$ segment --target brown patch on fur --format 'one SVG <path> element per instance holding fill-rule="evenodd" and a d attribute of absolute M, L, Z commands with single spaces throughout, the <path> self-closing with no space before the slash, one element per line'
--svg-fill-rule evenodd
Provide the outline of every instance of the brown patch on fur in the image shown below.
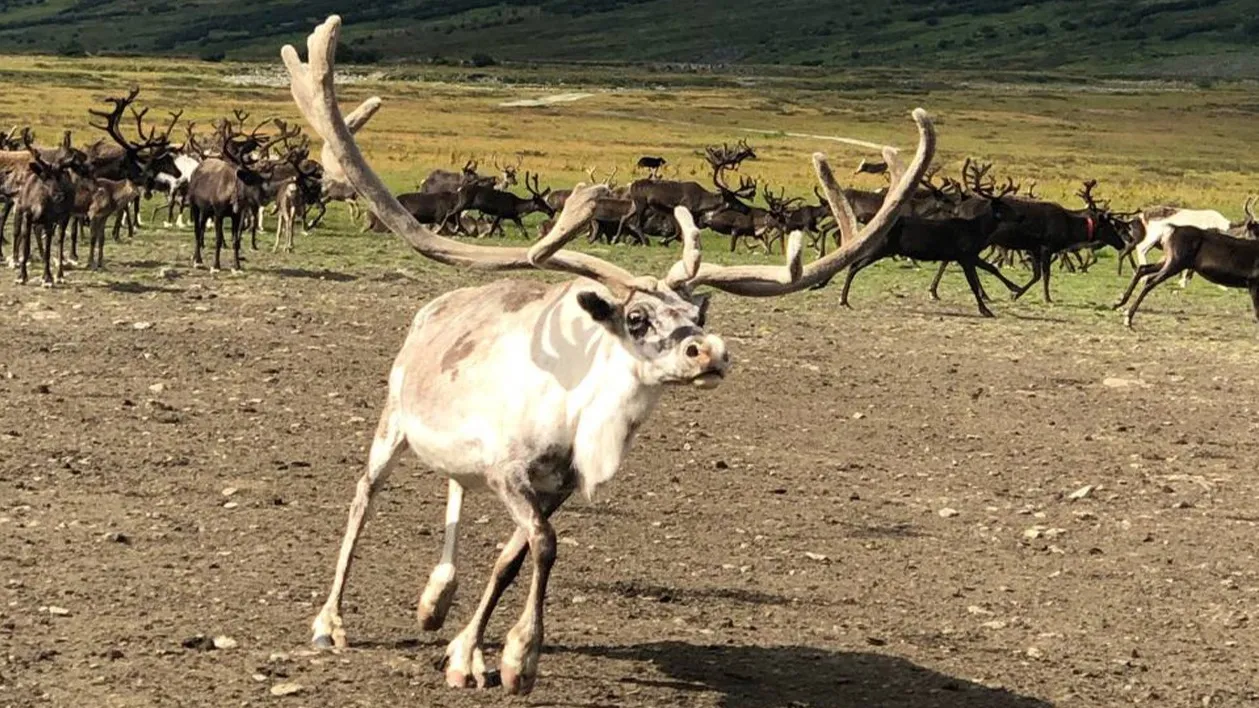
<path fill-rule="evenodd" d="M 1160 205 L 1145 209 L 1142 214 L 1147 222 L 1160 219 L 1164 219 L 1180 211 L 1179 207 L 1168 206 L 1164 205 Z"/>
<path fill-rule="evenodd" d="M 449 303 L 448 299 L 443 298 L 436 301 L 428 313 L 428 317 L 431 319 L 436 317 L 443 313 L 448 307 Z"/>
<path fill-rule="evenodd" d="M 452 372 L 458 364 L 475 350 L 477 343 L 470 332 L 465 332 L 454 344 L 443 356 L 441 360 L 441 372 L 444 373 Z M 458 374 L 454 374 L 452 379 Z"/>
<path fill-rule="evenodd" d="M 545 295 L 549 288 L 547 284 L 535 281 L 505 281 L 500 293 L 503 310 L 509 313 L 519 311 L 532 302 L 540 299 Z"/>

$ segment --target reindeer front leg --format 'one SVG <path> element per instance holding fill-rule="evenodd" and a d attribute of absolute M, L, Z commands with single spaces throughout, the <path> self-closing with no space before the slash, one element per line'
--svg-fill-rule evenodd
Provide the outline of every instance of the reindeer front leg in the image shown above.
<path fill-rule="evenodd" d="M 540 496 L 514 486 L 512 491 L 499 491 L 515 519 L 519 510 L 526 522 L 519 526 L 500 552 L 476 610 L 467 625 L 448 646 L 444 660 L 447 685 L 454 687 L 488 687 L 492 681 L 486 670 L 482 649 L 485 633 L 491 616 L 505 590 L 513 582 L 522 566 L 527 552 L 534 548 L 534 575 L 526 607 L 518 624 L 510 631 L 503 650 L 501 669 L 504 684 L 512 693 L 528 693 L 535 680 L 542 639 L 542 606 L 546 583 L 555 555 L 554 533 L 547 520 L 571 494 L 570 489 Z M 537 546 L 532 545 L 533 530 L 542 528 L 540 540 Z M 527 479 L 527 467 L 515 466 L 515 470 L 523 470 Z M 543 564 L 546 571 L 539 577 L 538 568 Z M 508 472 L 512 477 L 519 478 L 519 472 Z M 549 531 L 550 545 L 545 543 Z"/>

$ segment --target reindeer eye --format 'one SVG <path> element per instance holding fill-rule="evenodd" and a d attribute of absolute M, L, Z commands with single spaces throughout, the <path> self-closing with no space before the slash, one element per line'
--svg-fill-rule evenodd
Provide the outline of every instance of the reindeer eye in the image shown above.
<path fill-rule="evenodd" d="M 648 328 L 649 324 L 648 318 L 644 312 L 640 310 L 633 310 L 626 314 L 626 323 L 628 331 L 632 336 L 639 337 L 645 334 Z"/>

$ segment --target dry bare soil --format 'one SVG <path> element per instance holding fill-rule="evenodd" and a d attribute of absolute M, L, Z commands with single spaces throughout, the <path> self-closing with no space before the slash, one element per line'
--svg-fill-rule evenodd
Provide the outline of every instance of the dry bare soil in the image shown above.
<path fill-rule="evenodd" d="M 1059 305 L 1000 303 L 997 321 L 978 320 L 959 281 L 943 305 L 924 300 L 925 271 L 907 287 L 859 286 L 853 312 L 836 311 L 834 291 L 765 302 L 718 296 L 709 329 L 725 336 L 737 356 L 734 375 L 716 392 L 675 391 L 666 396 L 604 500 L 572 504 L 556 517 L 563 542 L 548 606 L 547 645 L 537 691 L 526 699 L 446 689 L 433 664 L 458 626 L 427 636 L 414 625 L 414 601 L 439 551 L 445 482 L 408 461 L 394 474 L 364 538 L 344 612 L 353 649 L 338 654 L 306 652 L 309 622 L 326 592 L 354 483 L 361 470 L 391 359 L 413 312 L 433 294 L 480 277 L 423 267 L 397 249 L 395 265 L 306 270 L 258 255 L 243 278 L 181 270 L 174 279 L 151 277 L 162 262 L 110 260 L 115 273 L 147 273 L 142 279 L 83 278 L 54 291 L 0 284 L 0 706 L 478 705 L 803 707 L 844 706 L 1244 705 L 1259 697 L 1255 625 L 1257 494 L 1255 334 L 1244 293 L 1211 310 L 1191 298 L 1215 290 L 1205 282 L 1152 298 L 1132 334 L 1077 291 L 1059 292 Z M 461 592 L 450 624 L 466 618 L 508 524 L 492 499 L 476 496 L 465 513 Z M 511 591 L 490 630 L 496 640 L 509 628 L 522 596 Z M 235 649 L 205 649 L 195 635 L 232 637 Z M 1122 285 L 1102 266 L 1083 278 Z M 271 696 L 280 682 L 302 686 L 295 695 Z"/>

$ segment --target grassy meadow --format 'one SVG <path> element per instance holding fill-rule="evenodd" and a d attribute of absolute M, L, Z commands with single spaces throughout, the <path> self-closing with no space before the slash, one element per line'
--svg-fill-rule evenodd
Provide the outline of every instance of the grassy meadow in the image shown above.
<path fill-rule="evenodd" d="M 872 152 L 820 138 L 790 137 L 787 133 L 851 137 L 912 148 L 914 133 L 908 111 L 922 105 L 935 115 L 940 139 L 938 161 L 954 175 L 966 155 L 995 163 L 997 176 L 1036 181 L 1038 194 L 1075 206 L 1081 179 L 1099 179 L 1097 194 L 1122 211 L 1161 202 L 1215 208 L 1236 220 L 1246 194 L 1259 192 L 1259 155 L 1249 143 L 1259 108 L 1259 87 L 1249 84 L 1132 83 L 1091 80 L 1037 84 L 957 74 L 911 78 L 891 72 L 876 77 L 836 74 L 696 75 L 691 83 L 674 74 L 662 85 L 656 75 L 632 69 L 544 67 L 527 74 L 518 69 L 490 69 L 479 79 L 430 67 L 396 68 L 385 74 L 347 66 L 340 98 L 351 105 L 372 94 L 384 97 L 385 106 L 358 138 L 374 167 L 398 190 L 412 189 L 433 167 L 454 168 L 475 157 L 485 170 L 521 155 L 524 169 L 541 173 L 543 186 L 569 187 L 593 166 L 602 174 L 618 166 L 620 182 L 628 181 L 638 155 L 664 154 L 674 167 L 668 174 L 706 182 L 710 177 L 699 152 L 705 144 L 748 138 L 760 158 L 742 169 L 766 185 L 811 199 L 810 153 L 824 150 L 843 173 Z M 0 94 L 0 123 L 32 126 L 43 141 L 51 141 L 68 127 L 80 142 L 97 139 L 85 109 L 135 83 L 143 88 L 140 101 L 156 119 L 177 108 L 202 127 L 236 107 L 250 111 L 254 119 L 275 116 L 299 121 L 279 66 L 149 60 L 0 57 L 0 71 L 8 90 Z M 408 255 L 396 239 L 358 234 L 338 204 L 319 233 L 299 240 L 296 255 L 250 254 L 257 263 L 309 269 L 406 268 L 418 273 L 429 266 Z M 190 254 L 190 234 L 149 231 L 132 244 L 109 244 L 113 269 L 102 278 L 155 277 L 156 269 L 127 269 L 126 262 L 184 266 Z M 1081 316 L 1115 318 L 1103 306 L 1114 299 L 1126 281 L 1115 278 L 1113 255 L 1085 276 L 1058 277 L 1055 292 L 1061 301 L 1087 305 Z M 920 298 L 931 275 L 888 262 L 862 275 L 854 287 L 854 306 L 877 306 L 870 296 Z M 1218 304 L 1237 318 L 1249 310 L 1248 297 L 1198 282 L 1185 294 L 1212 309 Z M 604 249 L 634 269 L 662 269 L 673 256 L 667 249 Z M 946 298 L 958 313 L 974 313 L 961 275 L 946 280 Z M 566 93 L 591 94 L 579 100 L 539 106 L 508 106 L 502 104 Z M 709 257 L 746 261 L 763 259 L 763 254 L 728 254 L 724 241 L 712 238 Z M 1029 314 L 1042 307 L 1034 292 L 1016 306 Z M 851 177 L 858 186 L 880 187 L 882 177 Z M 1181 296 L 1172 285 L 1149 301 Z M 999 314 L 1012 308 L 1001 298 L 994 308 Z"/>

